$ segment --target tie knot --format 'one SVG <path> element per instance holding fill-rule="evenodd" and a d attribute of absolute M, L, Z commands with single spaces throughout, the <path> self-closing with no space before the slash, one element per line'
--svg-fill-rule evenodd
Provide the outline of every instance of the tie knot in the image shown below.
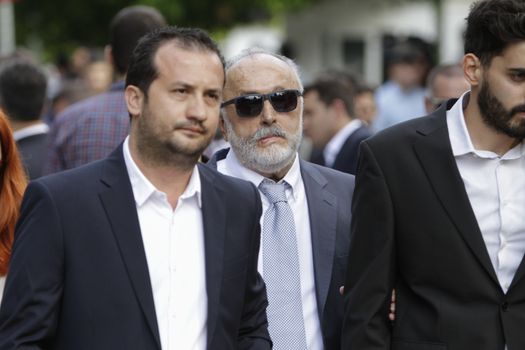
<path fill-rule="evenodd" d="M 263 194 L 267 197 L 269 201 L 273 204 L 280 202 L 287 202 L 285 191 L 289 185 L 285 182 L 280 183 L 276 183 L 270 180 L 265 179 L 260 183 L 259 188 Z"/>

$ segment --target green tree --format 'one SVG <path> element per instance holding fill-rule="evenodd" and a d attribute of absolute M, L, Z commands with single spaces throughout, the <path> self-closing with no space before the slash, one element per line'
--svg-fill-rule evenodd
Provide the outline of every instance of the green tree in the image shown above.
<path fill-rule="evenodd" d="M 159 9 L 166 17 L 170 24 L 182 26 L 194 26 L 203 28 L 213 32 L 227 29 L 237 23 L 266 20 L 277 14 L 306 5 L 314 0 L 232 0 L 215 1 L 211 0 L 144 0 L 140 1 L 118 0 L 91 0 L 87 1 L 61 0 L 18 0 L 15 5 L 16 32 L 18 45 L 26 45 L 32 42 L 40 42 L 46 57 L 51 59 L 57 52 L 69 52 L 75 47 L 80 45 L 98 47 L 105 45 L 108 39 L 108 26 L 111 19 L 117 11 L 126 6 L 137 4 L 151 5 Z"/>

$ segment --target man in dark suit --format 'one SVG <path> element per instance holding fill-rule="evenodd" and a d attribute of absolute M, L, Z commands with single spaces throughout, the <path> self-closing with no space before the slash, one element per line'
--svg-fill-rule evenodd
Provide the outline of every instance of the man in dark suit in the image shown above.
<path fill-rule="evenodd" d="M 342 349 L 504 350 L 525 350 L 523 326 L 525 319 L 525 263 L 523 259 L 525 247 L 525 111 L 525 3 L 520 0 L 485 0 L 474 4 L 467 19 L 463 71 L 472 89 L 456 101 L 450 100 L 431 115 L 394 126 L 362 142 L 353 205 L 352 243 L 350 248 L 345 293 L 345 315 Z M 385 315 L 393 287 L 396 291 L 396 320 L 392 327 Z"/>
<path fill-rule="evenodd" d="M 34 63 L 27 59 L 13 58 L 3 64 L 0 73 L 0 106 L 7 114 L 14 132 L 14 136 L 27 173 L 30 179 L 35 179 L 42 175 L 47 143 L 48 127 L 41 119 L 42 112 L 45 105 L 47 80 L 45 73 Z"/>
<path fill-rule="evenodd" d="M 262 273 L 268 289 L 268 317 L 270 334 L 276 350 L 307 349 L 312 350 L 340 348 L 343 300 L 339 290 L 343 283 L 350 228 L 350 205 L 354 184 L 353 176 L 300 160 L 297 153 L 302 134 L 302 87 L 295 64 L 285 57 L 271 54 L 259 49 L 252 49 L 243 52 L 228 62 L 221 127 L 232 148 L 219 151 L 209 162 L 222 173 L 248 180 L 260 188 L 263 206 L 261 255 L 259 259 L 259 269 Z M 295 232 L 290 236 L 284 236 L 287 232 L 280 225 L 273 229 L 268 214 L 273 206 L 262 187 L 264 183 L 286 186 L 285 197 L 291 211 L 287 228 Z M 291 305 L 281 302 L 278 293 L 284 294 L 284 298 L 294 296 L 301 306 L 291 312 Z M 283 260 L 294 254 L 299 266 L 295 271 Z M 279 244 L 272 246 L 268 241 L 277 230 L 279 235 Z M 290 241 L 296 242 L 296 247 L 289 245 Z M 294 290 L 292 281 L 298 282 Z M 284 305 L 282 310 L 274 305 Z"/>
<path fill-rule="evenodd" d="M 107 158 L 76 169 L 36 180 L 28 187 L 15 237 L 13 252 L 0 313 L 0 349 L 163 349 L 271 349 L 271 343 L 267 331 L 265 286 L 256 268 L 260 236 L 259 221 L 261 206 L 257 191 L 251 184 L 226 177 L 208 168 L 195 165 L 203 149 L 208 145 L 217 127 L 224 75 L 222 58 L 214 42 L 202 30 L 166 27 L 149 34 L 141 40 L 133 53 L 126 81 L 125 97 L 131 120 L 130 136 Z"/>
<path fill-rule="evenodd" d="M 304 127 L 305 135 L 309 137 L 313 145 L 313 149 L 311 161 L 318 164 L 327 166 L 346 173 L 355 174 L 357 163 L 359 146 L 360 142 L 369 137 L 371 133 L 367 126 L 360 120 L 354 117 L 354 88 L 348 81 L 344 81 L 340 78 L 332 75 L 327 75 L 320 78 L 312 84 L 306 87 L 304 95 Z"/>

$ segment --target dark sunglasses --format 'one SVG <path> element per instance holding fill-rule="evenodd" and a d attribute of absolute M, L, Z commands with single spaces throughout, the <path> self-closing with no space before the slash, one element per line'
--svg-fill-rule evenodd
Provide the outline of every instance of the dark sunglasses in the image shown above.
<path fill-rule="evenodd" d="M 282 113 L 289 112 L 293 110 L 297 107 L 298 97 L 302 96 L 301 92 L 297 90 L 284 90 L 266 94 L 250 94 L 237 97 L 224 102 L 221 104 L 221 108 L 231 104 L 235 104 L 237 114 L 241 117 L 255 117 L 262 113 L 264 101 L 268 100 L 274 109 L 276 111 Z"/>

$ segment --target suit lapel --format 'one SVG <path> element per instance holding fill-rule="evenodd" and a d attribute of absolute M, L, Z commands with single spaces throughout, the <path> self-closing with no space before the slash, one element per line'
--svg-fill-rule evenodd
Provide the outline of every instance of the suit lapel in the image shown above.
<path fill-rule="evenodd" d="M 214 184 L 215 176 L 211 170 L 202 165 L 199 165 L 199 171 L 201 179 L 202 193 L 202 211 L 205 248 L 206 284 L 208 300 L 207 332 L 208 336 L 208 349 L 211 343 L 217 322 L 218 316 L 223 269 L 224 249 L 226 226 L 226 210 L 223 201 L 224 196 L 221 189 Z"/>
<path fill-rule="evenodd" d="M 142 310 L 159 349 L 161 348 L 151 284 L 145 252 L 132 189 L 125 165 L 121 146 L 107 159 L 103 176 L 101 180 L 108 188 L 99 195 L 114 234 L 134 290 Z"/>
<path fill-rule="evenodd" d="M 308 206 L 312 244 L 314 269 L 316 291 L 318 308 L 320 320 L 322 320 L 333 268 L 336 236 L 337 208 L 337 201 L 336 197 L 325 189 L 327 182 L 326 178 L 312 166 L 306 162 L 301 160 L 301 172 L 305 188 Z"/>
<path fill-rule="evenodd" d="M 454 157 L 452 151 L 446 123 L 445 107 L 443 107 L 429 117 L 426 125 L 418 130 L 419 134 L 423 135 L 414 145 L 415 152 L 426 174 L 445 210 L 469 247 L 495 283 L 499 284 L 473 211 Z"/>

